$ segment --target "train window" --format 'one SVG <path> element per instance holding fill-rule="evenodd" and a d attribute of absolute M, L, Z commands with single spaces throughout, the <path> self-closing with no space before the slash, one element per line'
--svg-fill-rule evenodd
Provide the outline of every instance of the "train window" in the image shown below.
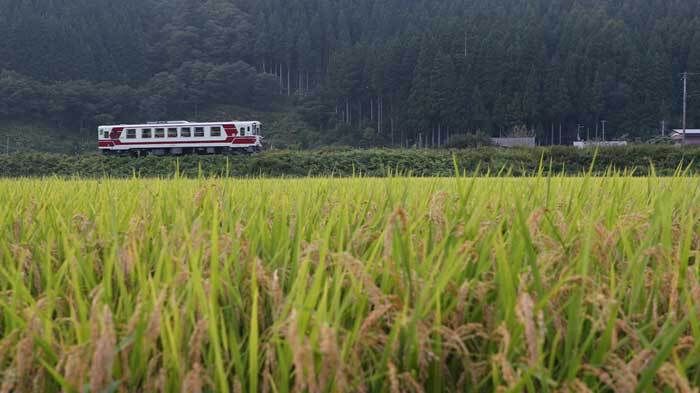
<path fill-rule="evenodd" d="M 240 127 L 240 131 L 239 136 L 245 136 L 246 134 L 246 128 L 244 127 Z"/>
<path fill-rule="evenodd" d="M 180 133 L 181 137 L 191 137 L 191 130 L 189 127 L 185 127 L 180 129 Z"/>
<path fill-rule="evenodd" d="M 197 137 L 204 137 L 204 128 L 202 127 L 196 127 L 194 132 L 194 136 Z"/>
<path fill-rule="evenodd" d="M 163 128 L 158 128 L 154 130 L 156 131 L 155 132 L 154 137 L 157 138 L 164 138 L 165 136 L 165 129 Z"/>
<path fill-rule="evenodd" d="M 220 137 L 221 135 L 221 128 L 219 127 L 211 127 L 211 136 L 214 137 Z"/>
<path fill-rule="evenodd" d="M 127 139 L 135 139 L 136 137 L 136 129 L 128 129 L 126 130 L 127 135 Z"/>
<path fill-rule="evenodd" d="M 108 139 L 106 138 L 110 138 L 109 137 L 110 132 L 106 130 L 103 133 L 103 138 Z"/>
<path fill-rule="evenodd" d="M 147 139 L 151 138 L 151 129 L 147 129 L 149 128 L 145 129 L 142 129 L 141 132 L 141 136 L 142 138 Z"/>
<path fill-rule="evenodd" d="M 169 128 L 168 131 L 168 137 L 171 138 L 177 138 L 178 136 L 178 129 L 176 128 Z"/>

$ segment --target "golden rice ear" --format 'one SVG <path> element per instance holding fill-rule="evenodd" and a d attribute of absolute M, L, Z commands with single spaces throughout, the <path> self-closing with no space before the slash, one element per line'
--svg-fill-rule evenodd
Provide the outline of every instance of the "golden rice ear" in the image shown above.
<path fill-rule="evenodd" d="M 647 366 L 649 362 L 655 354 L 655 352 L 649 349 L 644 349 L 638 353 L 629 361 L 628 366 L 630 372 L 635 375 L 639 375 Z"/>
<path fill-rule="evenodd" d="M 515 371 L 511 363 L 504 354 L 497 354 L 491 358 L 493 365 L 500 373 L 509 388 L 513 388 L 517 384 L 518 376 Z"/>
<path fill-rule="evenodd" d="M 323 391 L 328 391 L 333 386 L 335 392 L 342 393 L 345 389 L 347 382 L 343 369 L 343 365 L 340 352 L 338 345 L 336 333 L 334 329 L 328 326 L 322 326 L 320 333 L 320 341 L 319 348 L 322 358 L 322 365 L 319 374 L 319 388 Z"/>
<path fill-rule="evenodd" d="M 294 371 L 294 391 L 299 392 L 303 392 L 306 387 L 306 383 L 304 373 L 304 360 L 303 360 L 301 339 L 299 337 L 297 322 L 297 315 L 296 310 L 292 310 L 287 323 L 287 327 L 286 338 L 291 348 Z"/>
<path fill-rule="evenodd" d="M 161 315 L 167 292 L 164 289 L 159 295 L 157 299 L 152 312 L 150 316 L 148 325 L 145 332 L 145 337 L 148 342 L 153 342 L 160 336 L 161 324 Z"/>
<path fill-rule="evenodd" d="M 0 386 L 0 393 L 11 393 L 15 391 L 15 387 L 17 384 L 19 379 L 16 371 L 13 367 L 8 369 L 4 370 L 2 383 Z"/>
<path fill-rule="evenodd" d="M 89 382 L 91 391 L 104 391 L 112 381 L 112 375 L 116 353 L 116 335 L 111 311 L 106 304 L 103 309 L 101 321 L 101 334 L 94 344 L 94 348 L 89 376 Z"/>
<path fill-rule="evenodd" d="M 400 382 L 398 376 L 397 370 L 395 365 L 390 361 L 388 364 L 388 369 L 389 373 L 388 374 L 390 386 L 390 392 L 393 393 L 400 393 L 401 391 L 400 386 Z"/>
<path fill-rule="evenodd" d="M 75 347 L 69 351 L 64 367 L 64 378 L 68 384 L 76 390 L 80 390 L 84 383 L 88 374 L 89 366 L 89 360 L 85 355 L 85 351 L 79 347 Z"/>
<path fill-rule="evenodd" d="M 20 340 L 17 345 L 16 354 L 16 366 L 15 370 L 19 385 L 21 390 L 24 390 L 24 388 L 33 375 L 34 365 L 34 342 L 33 333 L 30 333 Z"/>
<path fill-rule="evenodd" d="M 540 337 L 544 337 L 542 333 L 538 331 L 538 325 L 541 326 L 541 324 L 535 321 L 534 310 L 534 302 L 528 293 L 523 292 L 519 295 L 516 307 L 516 315 L 521 324 L 524 326 L 525 334 L 525 341 L 528 353 L 528 362 L 531 367 L 536 367 L 539 359 L 539 347 Z"/>
<path fill-rule="evenodd" d="M 205 341 L 207 337 L 207 319 L 201 318 L 197 323 L 193 332 L 190 338 L 188 347 L 189 347 L 188 355 L 189 363 L 192 364 L 197 363 L 202 361 L 203 346 Z"/>
<path fill-rule="evenodd" d="M 239 379 L 237 379 L 234 381 L 233 388 L 233 393 L 243 393 L 243 390 L 242 385 Z"/>
<path fill-rule="evenodd" d="M 204 383 L 203 371 L 202 367 L 199 363 L 195 363 L 192 369 L 186 375 L 184 380 L 182 384 L 181 393 L 201 393 L 204 387 Z"/>
<path fill-rule="evenodd" d="M 91 339 L 94 344 L 100 336 L 101 328 L 101 319 L 103 318 L 102 311 L 102 286 L 98 286 L 91 291 L 90 296 L 92 300 L 91 304 L 90 313 L 90 325 Z M 77 259 L 75 263 L 77 266 Z"/>
<path fill-rule="evenodd" d="M 557 392 L 561 393 L 592 393 L 592 390 L 583 382 L 577 378 L 572 381 Z"/>
<path fill-rule="evenodd" d="M 390 311 L 395 307 L 391 304 L 387 304 L 378 307 L 373 310 L 363 321 L 358 334 L 358 337 L 362 338 L 364 334 L 369 333 L 370 329 L 374 328 L 378 321 L 379 321 Z"/>
<path fill-rule="evenodd" d="M 661 382 L 675 391 L 681 393 L 698 393 L 700 389 L 696 387 L 692 387 L 686 377 L 681 374 L 677 368 L 677 367 L 667 362 L 662 365 L 657 372 L 657 376 Z"/>

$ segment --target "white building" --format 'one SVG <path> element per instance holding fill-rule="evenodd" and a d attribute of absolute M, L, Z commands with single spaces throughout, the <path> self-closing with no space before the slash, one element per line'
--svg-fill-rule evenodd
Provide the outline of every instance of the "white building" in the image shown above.
<path fill-rule="evenodd" d="M 691 145 L 700 145 L 700 129 L 687 129 L 685 133 L 686 144 Z M 670 137 L 679 144 L 683 142 L 683 130 L 676 129 Z"/>

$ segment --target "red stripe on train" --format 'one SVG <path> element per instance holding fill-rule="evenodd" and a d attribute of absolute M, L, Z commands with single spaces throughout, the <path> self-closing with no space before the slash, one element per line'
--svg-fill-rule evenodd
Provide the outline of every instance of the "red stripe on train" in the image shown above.
<path fill-rule="evenodd" d="M 118 140 L 121 136 L 122 132 L 124 128 L 122 127 L 114 127 L 110 133 L 110 138 L 113 140 Z"/>
<path fill-rule="evenodd" d="M 238 132 L 235 126 L 236 125 L 229 124 L 231 125 L 223 125 L 224 129 L 229 137 L 232 137 L 238 134 Z"/>
<path fill-rule="evenodd" d="M 230 137 L 225 140 L 211 141 L 165 141 L 143 142 L 122 142 L 118 140 L 106 142 L 100 142 L 100 147 L 111 147 L 115 145 L 122 146 L 149 145 L 149 146 L 156 145 L 178 145 L 189 144 L 193 145 L 204 144 L 254 144 L 257 142 L 256 138 L 246 138 Z"/>
<path fill-rule="evenodd" d="M 256 139 L 254 138 L 235 138 L 233 142 L 233 144 L 252 144 L 256 143 Z"/>
<path fill-rule="evenodd" d="M 202 144 L 223 144 L 232 143 L 234 138 L 229 138 L 225 140 L 211 141 L 167 141 L 145 142 L 120 142 L 115 144 L 122 146 L 145 145 L 171 145 L 176 144 L 174 145 L 189 144 L 193 145 Z"/>

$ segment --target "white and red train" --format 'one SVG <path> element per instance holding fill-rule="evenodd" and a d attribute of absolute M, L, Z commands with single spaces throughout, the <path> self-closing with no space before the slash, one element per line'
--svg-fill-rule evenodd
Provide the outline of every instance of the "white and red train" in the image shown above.
<path fill-rule="evenodd" d="M 107 125 L 98 127 L 98 135 L 99 149 L 103 154 L 126 155 L 176 155 L 192 153 L 207 154 L 236 153 L 254 153 L 262 150 L 262 124 L 257 121 L 208 122 L 200 123 L 184 121 L 167 121 L 128 125 Z"/>

